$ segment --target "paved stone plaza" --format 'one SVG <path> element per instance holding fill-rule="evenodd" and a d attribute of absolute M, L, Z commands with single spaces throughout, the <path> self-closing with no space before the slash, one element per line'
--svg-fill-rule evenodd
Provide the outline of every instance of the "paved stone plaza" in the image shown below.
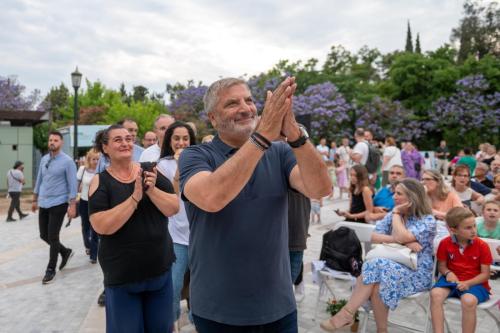
<path fill-rule="evenodd" d="M 85 254 L 81 234 L 79 219 L 74 220 L 70 227 L 64 228 L 61 233 L 62 243 L 75 251 L 75 255 L 64 270 L 57 273 L 54 283 L 43 286 L 41 282 L 48 259 L 48 246 L 39 239 L 37 220 L 36 216 L 32 214 L 26 219 L 12 223 L 5 223 L 5 212 L 1 211 L 0 219 L 0 333 L 38 333 L 73 332 L 90 333 L 105 332 L 104 309 L 95 304 L 102 287 L 102 275 L 99 265 L 92 265 Z M 312 282 L 309 263 L 319 257 L 322 235 L 340 219 L 332 210 L 339 208 L 346 208 L 348 201 L 326 201 L 322 211 L 322 225 L 315 224 L 310 227 L 310 237 L 304 259 L 305 267 L 306 297 L 298 306 L 300 332 L 320 333 L 319 322 L 327 317 L 323 304 L 327 297 L 321 302 L 315 319 L 315 314 L 318 286 Z M 413 304 L 409 303 L 401 306 L 389 317 L 397 321 L 405 321 L 416 328 L 424 324 L 424 316 Z M 478 321 L 478 333 L 495 333 L 495 324 L 491 319 L 481 316 Z M 460 311 L 457 307 L 454 312 L 447 311 L 447 315 L 451 322 L 453 332 L 460 332 Z M 500 280 L 492 283 L 495 292 L 500 294 Z M 374 322 L 370 320 L 368 332 L 376 332 Z M 185 304 L 183 304 L 184 313 L 181 319 L 181 326 L 186 325 Z M 390 332 L 404 332 L 406 331 L 390 327 Z M 184 327 L 183 331 L 192 332 Z"/>

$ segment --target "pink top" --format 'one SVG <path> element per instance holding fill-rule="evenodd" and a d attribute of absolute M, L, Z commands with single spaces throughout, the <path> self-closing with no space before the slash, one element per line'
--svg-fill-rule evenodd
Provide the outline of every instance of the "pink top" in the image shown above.
<path fill-rule="evenodd" d="M 456 193 L 452 191 L 451 190 L 448 194 L 446 199 L 442 201 L 433 201 L 432 204 L 432 208 L 438 211 L 446 213 L 454 207 L 463 207 L 462 203 L 460 199 Z"/>

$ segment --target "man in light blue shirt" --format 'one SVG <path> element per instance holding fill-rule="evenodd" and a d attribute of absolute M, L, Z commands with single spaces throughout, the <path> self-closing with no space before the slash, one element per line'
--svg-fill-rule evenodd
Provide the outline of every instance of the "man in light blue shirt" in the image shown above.
<path fill-rule="evenodd" d="M 393 198 L 395 190 L 395 184 L 405 178 L 405 171 L 402 165 L 393 165 L 389 170 L 389 175 L 388 177 L 389 183 L 387 186 L 380 188 L 373 198 L 374 211 L 369 213 L 365 217 L 365 221 L 377 221 L 383 218 L 387 213 L 393 209 L 395 204 Z"/>
<path fill-rule="evenodd" d="M 129 118 L 125 118 L 122 120 L 116 123 L 121 125 L 128 130 L 133 137 L 134 142 L 133 151 L 133 161 L 139 161 L 141 155 L 144 150 L 145 149 L 136 144 L 136 140 L 138 132 L 138 126 L 135 120 Z M 109 159 L 101 153 L 96 169 L 96 173 L 99 173 L 105 170 L 109 165 Z"/>
<path fill-rule="evenodd" d="M 34 191 L 32 209 L 34 213 L 39 208 L 39 224 L 40 236 L 50 247 L 50 257 L 46 272 L 42 281 L 43 285 L 52 282 L 55 276 L 58 257 L 59 253 L 62 258 L 59 269 L 63 269 L 73 254 L 72 250 L 63 246 L 60 242 L 59 237 L 60 231 L 64 218 L 67 212 L 69 218 L 74 218 L 76 215 L 76 197 L 77 191 L 76 166 L 72 158 L 61 151 L 63 144 L 63 139 L 61 133 L 57 131 L 53 131 L 49 133 L 48 144 L 49 154 L 42 157 L 38 172 Z"/>

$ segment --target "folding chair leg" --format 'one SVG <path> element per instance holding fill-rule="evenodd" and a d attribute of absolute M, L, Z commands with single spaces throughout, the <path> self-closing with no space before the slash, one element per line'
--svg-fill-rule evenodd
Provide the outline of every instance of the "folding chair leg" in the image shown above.
<path fill-rule="evenodd" d="M 497 318 L 493 312 L 489 309 L 485 309 L 485 313 L 495 321 L 497 325 L 497 332 L 500 333 L 500 320 L 498 319 Z"/>
<path fill-rule="evenodd" d="M 364 312 L 361 319 L 359 324 L 358 333 L 366 333 L 368 321 L 369 319 L 369 312 Z"/>
<path fill-rule="evenodd" d="M 445 314 L 444 320 L 445 328 L 446 332 L 451 333 L 451 330 L 448 322 L 446 318 L 446 316 Z"/>
<path fill-rule="evenodd" d="M 324 294 L 326 290 L 324 289 L 328 286 L 326 286 L 326 281 L 321 277 L 320 285 L 319 286 L 317 298 L 314 314 L 314 318 L 316 321 L 317 317 L 318 307 L 319 307 L 321 300 L 322 295 Z"/>

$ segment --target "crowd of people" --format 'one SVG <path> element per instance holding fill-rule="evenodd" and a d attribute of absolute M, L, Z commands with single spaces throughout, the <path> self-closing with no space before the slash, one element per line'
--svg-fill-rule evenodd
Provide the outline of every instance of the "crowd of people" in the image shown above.
<path fill-rule="evenodd" d="M 448 296 L 460 298 L 462 305 L 462 332 L 474 332 L 476 325 L 476 306 L 490 298 L 489 279 L 496 279 L 499 273 L 491 273 L 492 255 L 487 244 L 478 237 L 500 239 L 500 176 L 500 155 L 492 144 L 481 144 L 478 152 L 474 155 L 471 148 L 465 147 L 450 162 L 450 153 L 444 140 L 433 152 L 435 159 L 432 163 L 428 152 L 420 153 L 412 142 L 402 142 L 399 150 L 394 138 L 389 136 L 384 142 L 373 140 L 372 132 L 357 128 L 354 136 L 356 144 L 350 149 L 348 137 L 343 139 L 339 149 L 334 141 L 328 149 L 324 138 L 316 148 L 323 157 L 328 156 L 329 174 L 337 176 L 331 180 L 341 194 L 346 185 L 337 181 L 347 167 L 349 178 L 349 211 L 335 211 L 349 221 L 376 224 L 371 243 L 397 243 L 402 244 L 418 254 L 417 271 L 390 259 L 379 258 L 365 262 L 350 300 L 335 316 L 321 324 L 322 329 L 331 332 L 351 324 L 358 308 L 369 303 L 373 311 L 378 332 L 387 332 L 388 310 L 395 308 L 401 299 L 424 290 L 431 290 L 431 313 L 434 332 L 444 332 L 444 320 L 443 303 Z M 368 172 L 371 149 L 378 149 L 381 157 L 376 172 Z M 433 286 L 433 249 L 437 251 L 439 279 Z M 500 254 L 500 246 L 495 250 Z"/>
<path fill-rule="evenodd" d="M 298 332 L 296 298 L 302 289 L 303 255 L 310 223 L 321 223 L 321 210 L 325 200 L 349 198 L 349 209 L 335 213 L 349 221 L 375 224 L 372 243 L 400 243 L 418 254 L 418 268 L 414 270 L 384 257 L 365 262 L 350 301 L 337 315 L 321 324 L 322 328 L 331 332 L 352 322 L 356 310 L 369 301 L 373 309 L 378 332 L 387 332 L 388 311 L 397 307 L 400 299 L 432 287 L 433 249 L 437 249 L 438 268 L 442 277 L 431 291 L 434 331 L 443 332 L 442 302 L 450 295 L 458 297 L 469 306 L 463 332 L 473 332 L 475 305 L 488 299 L 491 255 L 477 237 L 500 239 L 500 156 L 493 145 L 484 143 L 476 155 L 466 147 L 453 162 L 445 141 L 435 148 L 433 163 L 410 142 L 397 143 L 394 136 L 375 141 L 371 132 L 360 128 L 354 132 L 355 145 L 351 148 L 349 138 L 342 138 L 340 144 L 321 138 L 317 146 L 313 145 L 304 126 L 296 122 L 291 106 L 296 87 L 295 78 L 286 78 L 274 92 L 269 92 L 260 118 L 248 87 L 244 80 L 228 78 L 213 82 L 204 98 L 205 109 L 216 134 L 197 141 L 195 124 L 178 121 L 168 114 L 159 115 L 139 146 L 137 121 L 127 118 L 99 133 L 78 170 L 72 158 L 62 152 L 63 138 L 58 131 L 49 132 L 48 155 L 42 156 L 33 193 L 33 211 L 38 211 L 40 237 L 50 246 L 49 259 L 42 283 L 54 282 L 59 255 L 59 270 L 64 268 L 75 252 L 61 244 L 59 236 L 64 217 L 81 216 L 83 241 L 90 263 L 99 263 L 104 275 L 104 291 L 97 301 L 106 307 L 106 332 L 171 332 L 177 330 L 182 290 L 189 286 L 189 318 L 200 332 Z M 8 176 L 11 204 L 6 221 L 12 221 L 16 209 L 21 219 L 26 216 L 19 208 L 19 195 L 24 181 L 21 162 L 16 162 Z M 462 255 L 466 251 L 480 251 L 479 259 L 466 267 L 445 255 L 455 250 Z"/>

